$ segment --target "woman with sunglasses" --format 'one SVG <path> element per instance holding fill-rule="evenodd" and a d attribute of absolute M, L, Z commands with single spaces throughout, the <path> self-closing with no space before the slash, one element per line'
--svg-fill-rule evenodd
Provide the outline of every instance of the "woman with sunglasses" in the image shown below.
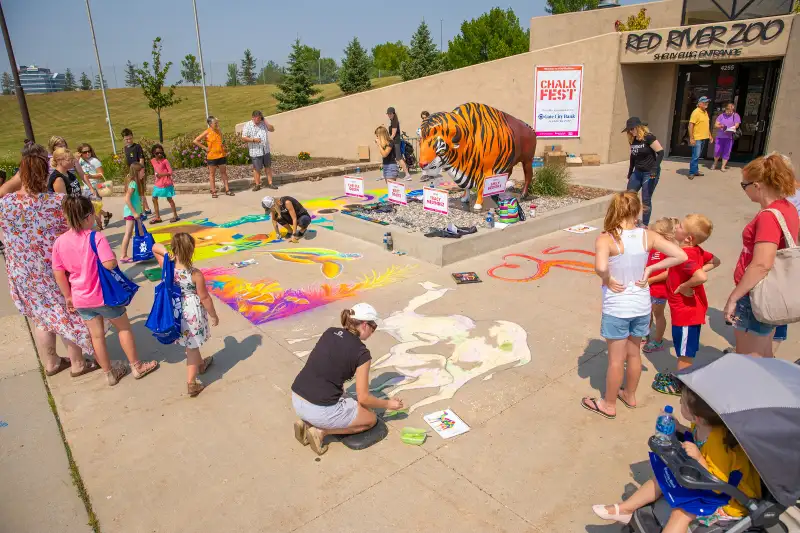
<path fill-rule="evenodd" d="M 797 240 L 800 229 L 800 217 L 796 208 L 786 199 L 797 193 L 794 172 L 784 158 L 778 152 L 754 160 L 743 168 L 741 186 L 750 201 L 760 205 L 761 210 L 745 228 L 742 234 L 743 247 L 734 272 L 735 287 L 729 297 L 724 309 L 725 319 L 735 327 L 736 353 L 773 358 L 772 338 L 776 327 L 758 321 L 753 312 L 749 293 L 771 271 L 778 250 L 788 247 L 777 215 L 767 209 L 773 209 L 780 213 L 791 235 Z"/>
<path fill-rule="evenodd" d="M 95 210 L 95 220 L 97 228 L 101 230 L 107 226 L 113 214 L 102 209 L 103 205 L 97 186 L 100 182 L 104 181 L 104 172 L 102 163 L 97 157 L 91 145 L 87 143 L 79 144 L 77 149 L 79 154 L 78 163 L 84 174 L 84 181 L 90 182 L 91 188 L 84 186 L 82 190 L 83 195 L 91 200 Z"/>
<path fill-rule="evenodd" d="M 394 410 L 404 408 L 401 399 L 380 400 L 369 393 L 369 376 L 371 355 L 364 343 L 377 329 L 378 314 L 374 307 L 364 302 L 341 312 L 341 328 L 329 328 L 322 335 L 292 385 L 292 402 L 298 418 L 294 425 L 295 438 L 303 445 L 308 445 L 320 456 L 328 450 L 324 440 L 327 435 L 348 435 L 364 432 L 376 425 L 377 419 L 371 409 L 381 408 Z M 354 377 L 355 375 L 357 400 L 344 396 L 344 383 Z"/>

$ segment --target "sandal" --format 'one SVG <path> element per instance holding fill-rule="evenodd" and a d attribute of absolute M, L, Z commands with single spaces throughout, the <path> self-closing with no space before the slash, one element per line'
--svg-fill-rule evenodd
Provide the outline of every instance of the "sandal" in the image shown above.
<path fill-rule="evenodd" d="M 661 341 L 656 341 L 650 340 L 652 341 L 647 342 L 643 348 L 643 353 L 651 353 L 662 350 L 664 348 L 663 344 L 664 344 L 663 338 Z"/>
<path fill-rule="evenodd" d="M 581 402 L 582 407 L 592 412 L 604 417 L 608 419 L 615 419 L 616 415 L 611 415 L 604 412 L 600 410 L 595 398 L 584 397 Z M 587 401 L 592 403 L 590 405 Z"/>
<path fill-rule="evenodd" d="M 677 396 L 681 396 L 682 385 L 671 374 L 657 373 L 651 386 L 656 391 L 663 394 Z"/>
<path fill-rule="evenodd" d="M 219 197 L 218 196 L 217 192 L 211 192 L 211 197 L 215 199 Z"/>
<path fill-rule="evenodd" d="M 128 257 L 124 257 L 120 259 L 120 262 L 124 264 L 129 264 L 134 262 L 132 258 Z"/>
<path fill-rule="evenodd" d="M 131 370 L 134 377 L 137 380 L 142 378 L 159 368 L 159 363 L 154 360 L 145 362 L 140 360 L 137 364 L 131 365 Z"/>
<path fill-rule="evenodd" d="M 54 369 L 50 371 L 46 371 L 46 376 L 50 377 L 54 376 L 63 371 L 71 367 L 71 363 L 70 359 L 64 357 L 60 357 L 59 365 Z"/>
<path fill-rule="evenodd" d="M 169 220 L 170 223 L 175 223 L 179 221 L 180 221 L 180 217 L 175 217 Z"/>
<path fill-rule="evenodd" d="M 112 364 L 111 371 L 105 372 L 107 380 L 109 386 L 114 386 L 125 376 L 129 373 L 129 368 L 126 366 L 118 364 Z"/>
<path fill-rule="evenodd" d="M 328 449 L 328 445 L 324 443 L 324 438 L 321 434 L 321 431 L 317 428 L 312 426 L 306 427 L 306 436 L 309 444 L 311 448 L 317 455 L 321 455 L 325 453 Z"/>
<path fill-rule="evenodd" d="M 601 519 L 619 522 L 623 524 L 629 524 L 632 518 L 632 514 L 628 515 L 623 515 L 619 513 L 619 504 L 614 504 L 614 513 L 612 514 L 607 511 L 605 505 L 593 505 L 592 508 L 593 512 Z"/>
<path fill-rule="evenodd" d="M 213 356 L 209 356 L 209 357 L 203 359 L 199 371 L 200 374 L 204 374 L 211 365 L 212 365 L 213 361 Z"/>
<path fill-rule="evenodd" d="M 307 433 L 309 426 L 305 421 L 301 420 L 294 421 L 294 434 L 296 439 L 304 446 L 309 445 L 309 441 Z"/>
<path fill-rule="evenodd" d="M 71 378 L 76 378 L 97 370 L 100 368 L 96 361 L 86 359 L 82 370 L 78 372 L 70 372 Z"/>
<path fill-rule="evenodd" d="M 150 219 L 149 224 L 153 225 L 154 224 L 158 224 L 163 222 L 161 218 L 155 218 L 151 220 Z"/>
<path fill-rule="evenodd" d="M 232 191 L 228 190 L 226 192 L 225 190 L 225 195 L 228 196 L 235 196 L 235 195 Z"/>
<path fill-rule="evenodd" d="M 196 380 L 192 383 L 187 383 L 187 390 L 189 397 L 195 397 L 203 391 L 205 387 L 199 380 Z"/>
<path fill-rule="evenodd" d="M 623 395 L 624 389 L 621 389 L 617 396 L 618 400 L 622 402 L 628 409 L 636 409 L 637 407 L 638 406 L 630 404 L 626 401 Z"/>

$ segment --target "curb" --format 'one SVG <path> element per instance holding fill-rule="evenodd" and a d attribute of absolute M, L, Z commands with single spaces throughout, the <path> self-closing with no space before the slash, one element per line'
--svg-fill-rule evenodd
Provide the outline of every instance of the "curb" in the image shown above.
<path fill-rule="evenodd" d="M 345 165 L 309 169 L 295 172 L 275 174 L 272 179 L 276 185 L 283 185 L 303 181 L 308 181 L 312 178 L 324 178 L 340 176 L 353 172 L 360 168 L 362 172 L 377 170 L 381 168 L 381 163 L 375 162 L 365 162 Z M 210 186 L 208 182 L 202 183 L 178 183 L 174 185 L 176 193 L 191 194 L 210 193 Z M 232 191 L 244 191 L 252 187 L 253 179 L 241 179 L 229 180 L 229 186 Z M 121 185 L 115 185 L 112 190 L 114 196 L 123 195 L 125 191 L 125 187 Z M 152 192 L 152 186 L 148 186 L 148 193 Z M 218 180 L 218 184 L 222 182 Z"/>

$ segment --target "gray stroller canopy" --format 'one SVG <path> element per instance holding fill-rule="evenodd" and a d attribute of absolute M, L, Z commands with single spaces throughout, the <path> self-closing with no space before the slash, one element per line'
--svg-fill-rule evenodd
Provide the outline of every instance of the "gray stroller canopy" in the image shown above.
<path fill-rule="evenodd" d="M 794 505 L 800 496 L 800 366 L 782 360 L 754 357 L 731 353 L 705 366 L 697 367 L 677 375 L 681 381 L 704 400 L 720 417 L 738 441 L 775 499 L 781 504 L 788 507 Z"/>

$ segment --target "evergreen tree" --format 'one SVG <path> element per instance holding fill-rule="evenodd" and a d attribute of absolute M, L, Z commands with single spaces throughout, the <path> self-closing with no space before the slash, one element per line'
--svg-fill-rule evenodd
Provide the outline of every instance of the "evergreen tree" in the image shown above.
<path fill-rule="evenodd" d="M 550 14 L 560 14 L 581 11 L 596 9 L 599 3 L 599 0 L 546 0 L 545 11 Z"/>
<path fill-rule="evenodd" d="M 225 85 L 230 87 L 239 85 L 239 73 L 237 65 L 234 63 L 230 63 L 232 64 L 228 64 L 228 77 Z"/>
<path fill-rule="evenodd" d="M 258 79 L 258 84 L 275 84 L 280 83 L 284 76 L 283 68 L 273 61 L 270 60 L 261 70 Z"/>
<path fill-rule="evenodd" d="M 67 68 L 64 75 L 64 91 L 72 91 L 76 90 L 77 86 L 76 85 L 76 81 L 73 74 L 69 68 Z"/>
<path fill-rule="evenodd" d="M 191 54 L 187 54 L 181 62 L 181 76 L 185 82 L 195 85 L 201 81 L 201 75 L 200 66 L 195 56 Z"/>
<path fill-rule="evenodd" d="M 412 80 L 441 72 L 444 70 L 444 63 L 440 53 L 432 39 L 429 28 L 423 20 L 413 36 L 412 35 L 411 44 L 408 52 L 409 56 L 408 60 L 404 61 L 401 66 L 401 75 L 404 81 Z"/>
<path fill-rule="evenodd" d="M 249 49 L 244 50 L 244 56 L 241 61 L 240 78 L 243 85 L 255 85 L 257 80 L 256 71 L 256 60 Z"/>
<path fill-rule="evenodd" d="M 128 87 L 136 87 L 140 85 L 137 79 L 135 65 L 128 60 L 125 67 L 125 85 Z"/>
<path fill-rule="evenodd" d="M 284 78 L 278 86 L 279 92 L 273 94 L 279 103 L 277 109 L 282 112 L 322 102 L 323 97 L 315 97 L 320 91 L 314 87 L 305 65 L 301 62 L 301 44 L 298 38 L 292 46 L 292 51 L 289 57 L 288 66 L 285 72 Z"/>
<path fill-rule="evenodd" d="M 101 88 L 101 81 L 100 74 L 95 75 L 95 79 L 93 89 L 97 90 Z M 107 89 L 108 89 L 108 85 L 106 80 L 104 78 L 102 81 L 102 88 Z"/>
<path fill-rule="evenodd" d="M 81 73 L 80 82 L 80 90 L 91 90 L 92 88 L 92 84 L 90 78 L 86 75 L 85 71 Z"/>
<path fill-rule="evenodd" d="M 0 83 L 2 87 L 2 95 L 10 95 L 14 93 L 14 87 L 11 75 L 7 72 L 2 73 L 2 79 Z"/>
<path fill-rule="evenodd" d="M 338 85 L 345 94 L 352 94 L 364 91 L 371 88 L 371 84 L 369 76 L 370 64 L 370 60 L 366 50 L 361 45 L 358 38 L 354 38 L 348 45 L 345 51 L 345 55 L 338 73 Z"/>

